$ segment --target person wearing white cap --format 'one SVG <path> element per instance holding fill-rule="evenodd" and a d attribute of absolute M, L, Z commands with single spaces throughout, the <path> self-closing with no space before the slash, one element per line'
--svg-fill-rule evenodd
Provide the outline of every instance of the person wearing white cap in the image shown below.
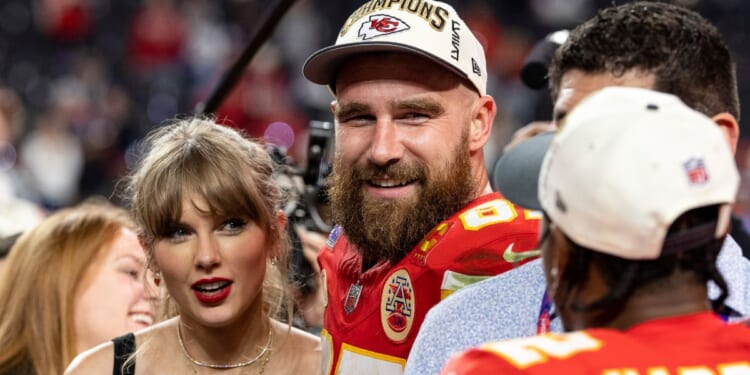
<path fill-rule="evenodd" d="M 471 374 L 625 374 L 627 369 L 641 373 L 671 373 L 750 374 L 750 328 L 742 324 L 727 325 L 707 304 L 707 281 L 714 281 L 723 292 L 716 303 L 721 304 L 728 294 L 726 284 L 715 263 L 729 228 L 730 211 L 739 187 L 739 176 L 732 153 L 718 127 L 706 116 L 686 106 L 675 96 L 639 88 L 609 87 L 590 95 L 566 116 L 548 148 L 538 147 L 535 152 L 545 155 L 537 181 L 538 194 L 525 199 L 546 214 L 540 243 L 549 293 L 567 332 L 483 344 L 451 359 L 441 373 L 448 375 Z"/>
<path fill-rule="evenodd" d="M 739 109 L 735 68 L 729 49 L 717 28 L 696 12 L 675 4 L 639 1 L 612 6 L 599 10 L 595 16 L 575 27 L 555 53 L 549 67 L 549 79 L 556 122 L 562 119 L 586 96 L 608 86 L 623 86 L 647 88 L 676 95 L 686 104 L 711 118 L 724 135 L 731 151 L 737 145 Z M 562 330 L 561 318 L 547 295 L 541 260 L 534 260 L 518 268 L 460 290 L 428 312 L 410 354 L 405 371 L 407 375 L 433 375 L 439 371 L 451 355 L 481 343 Z M 523 182 L 538 174 L 540 164 L 531 150 L 549 141 L 550 134 L 533 137 L 507 150 L 493 169 L 493 186 L 514 203 L 525 207 L 523 196 L 537 187 Z M 720 312 L 725 319 L 734 321 L 750 316 L 750 263 L 732 237 L 727 236 L 718 260 L 718 266 L 725 278 L 731 293 Z M 716 301 L 721 293 L 714 283 L 708 282 L 709 300 Z M 684 136 L 682 130 L 673 137 Z"/>
<path fill-rule="evenodd" d="M 336 224 L 318 258 L 328 293 L 322 334 L 324 374 L 400 374 L 427 310 L 462 286 L 507 271 L 538 256 L 534 248 L 538 235 L 539 215 L 511 204 L 490 188 L 482 147 L 487 143 L 496 110 L 494 99 L 486 93 L 487 75 L 484 52 L 478 40 L 450 5 L 436 1 L 369 1 L 357 9 L 344 24 L 335 44 L 313 53 L 302 70 L 310 81 L 327 85 L 336 98 L 331 107 L 335 118 L 335 157 L 329 189 L 333 219 Z"/>

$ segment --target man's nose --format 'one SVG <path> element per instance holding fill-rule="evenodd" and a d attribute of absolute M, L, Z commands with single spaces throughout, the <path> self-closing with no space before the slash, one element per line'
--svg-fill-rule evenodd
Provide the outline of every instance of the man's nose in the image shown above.
<path fill-rule="evenodd" d="M 398 125 L 393 123 L 390 119 L 385 120 L 379 120 L 375 126 L 369 152 L 371 162 L 377 165 L 389 165 L 399 160 L 403 157 L 404 149 L 399 132 Z"/>

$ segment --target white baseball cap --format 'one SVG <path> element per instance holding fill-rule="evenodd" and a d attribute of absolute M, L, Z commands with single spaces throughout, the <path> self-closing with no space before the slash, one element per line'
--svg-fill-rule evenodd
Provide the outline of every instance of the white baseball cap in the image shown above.
<path fill-rule="evenodd" d="M 370 0 L 352 13 L 343 26 L 334 45 L 318 50 L 309 57 L 303 66 L 303 73 L 310 81 L 320 84 L 327 84 L 334 92 L 335 77 L 343 60 L 353 55 L 362 53 L 396 51 L 413 53 L 425 57 L 442 65 L 469 80 L 480 95 L 486 94 L 487 76 L 484 50 L 479 41 L 451 6 L 443 2 L 423 0 L 419 1 L 396 1 Z"/>
<path fill-rule="evenodd" d="M 683 248 L 688 245 L 717 238 L 726 233 L 730 217 L 730 206 L 735 200 L 739 184 L 739 175 L 729 146 L 719 127 L 711 119 L 687 106 L 675 96 L 646 89 L 623 87 L 607 87 L 587 97 L 567 115 L 558 131 L 545 146 L 536 146 L 537 153 L 545 153 L 537 179 L 538 205 L 563 232 L 575 243 L 593 250 L 628 259 L 656 259 L 669 247 Z M 723 205 L 715 225 L 699 227 L 665 238 L 669 227 L 682 214 L 692 209 L 716 204 Z"/>

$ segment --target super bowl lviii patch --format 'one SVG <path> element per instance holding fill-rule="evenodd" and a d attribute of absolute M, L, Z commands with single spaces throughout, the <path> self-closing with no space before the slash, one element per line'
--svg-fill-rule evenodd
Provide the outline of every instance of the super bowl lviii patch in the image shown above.
<path fill-rule="evenodd" d="M 340 225 L 336 225 L 332 230 L 329 235 L 326 241 L 326 245 L 332 250 L 334 246 L 338 240 L 341 235 L 343 230 L 341 226 Z"/>
<path fill-rule="evenodd" d="M 405 269 L 400 269 L 388 275 L 383 290 L 381 300 L 381 321 L 383 329 L 388 339 L 396 343 L 404 342 L 410 331 L 414 318 L 415 297 L 412 282 L 408 273 Z"/>

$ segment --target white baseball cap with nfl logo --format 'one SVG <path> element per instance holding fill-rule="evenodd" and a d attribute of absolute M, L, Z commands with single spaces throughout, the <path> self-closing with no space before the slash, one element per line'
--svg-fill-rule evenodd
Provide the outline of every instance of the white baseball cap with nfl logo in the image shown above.
<path fill-rule="evenodd" d="M 359 7 L 345 22 L 334 45 L 319 50 L 312 54 L 304 64 L 303 73 L 311 82 L 328 85 L 334 93 L 336 75 L 343 61 L 354 54 L 393 51 L 413 53 L 429 59 L 468 79 L 480 95 L 486 95 L 487 77 L 484 49 L 476 37 L 457 13 L 453 7 L 443 2 L 423 0 L 403 0 L 399 1 L 379 0 L 372 0 Z"/>
<path fill-rule="evenodd" d="M 729 145 L 718 125 L 706 116 L 688 107 L 676 96 L 645 89 L 628 87 L 608 87 L 590 95 L 578 104 L 562 121 L 558 132 L 533 138 L 513 147 L 501 158 L 495 171 L 495 184 L 507 199 L 530 209 L 541 209 L 574 242 L 589 249 L 627 259 L 655 259 L 670 252 L 693 248 L 727 233 L 733 203 L 739 187 L 739 174 Z M 678 217 L 689 210 L 718 204 L 721 208 L 715 222 L 667 235 L 669 228 Z"/>

